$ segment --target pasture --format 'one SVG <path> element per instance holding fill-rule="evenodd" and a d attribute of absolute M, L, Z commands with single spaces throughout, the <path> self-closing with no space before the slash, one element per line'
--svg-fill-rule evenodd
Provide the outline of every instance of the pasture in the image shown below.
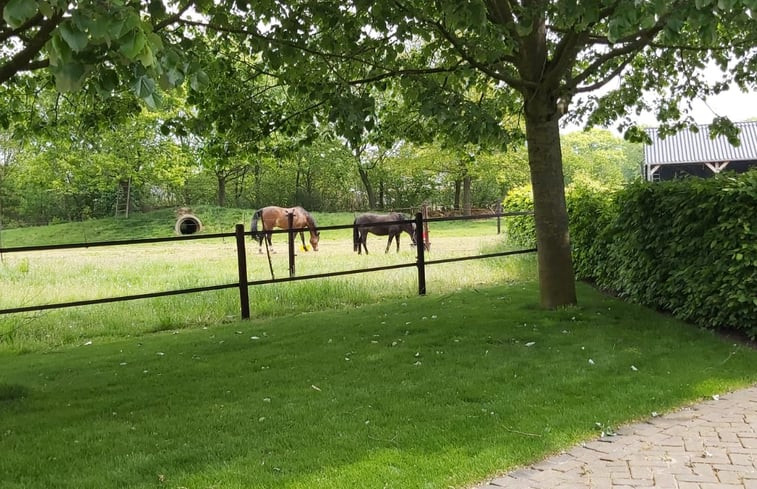
<path fill-rule="evenodd" d="M 232 283 L 238 280 L 234 238 L 213 239 L 67 250 L 55 250 L 4 254 L 0 268 L 0 308 L 91 299 Z M 132 336 L 156 331 L 195 328 L 236 320 L 239 316 L 238 292 L 234 289 L 14 315 L 0 316 L 0 350 L 29 351 L 84 343 L 95 338 Z M 357 306 L 388 298 L 402 298 L 417 294 L 416 271 L 405 269 L 291 283 L 250 287 L 251 316 L 262 318 L 292 313 Z M 3 246 L 100 241 L 169 236 L 173 229 L 173 216 L 164 212 L 148 217 L 143 215 L 129 220 L 107 220 L 3 231 Z M 406 234 L 399 252 L 383 253 L 387 238 L 369 235 L 368 244 L 371 254 L 359 256 L 353 251 L 351 228 L 322 231 L 319 252 L 299 252 L 296 259 L 297 275 L 304 275 L 414 262 L 415 253 Z M 432 266 L 427 269 L 428 293 L 443 294 L 464 288 L 533 278 L 534 258 L 525 256 L 496 260 L 482 260 Z M 497 236 L 495 220 L 433 223 L 431 230 L 432 249 L 429 258 L 464 256 L 504 248 L 502 236 Z M 258 254 L 258 243 L 247 238 L 248 280 L 271 279 L 271 267 L 276 278 L 288 277 L 286 234 L 274 234 L 270 265 L 266 254 Z M 251 212 L 211 209 L 199 213 L 208 233 L 231 232 L 236 222 L 245 222 L 248 229 Z M 319 225 L 344 225 L 352 222 L 352 213 L 317 215 Z"/>
<path fill-rule="evenodd" d="M 252 320 L 240 321 L 235 289 L 0 317 L 0 487 L 14 489 L 128 487 L 222 489 L 464 488 L 491 475 L 539 459 L 625 423 L 757 381 L 757 351 L 632 304 L 626 304 L 579 283 L 579 306 L 553 311 L 540 310 L 532 255 L 436 265 L 427 270 L 428 296 L 418 297 L 413 269 L 251 287 Z M 52 302 L 236 281 L 234 240 L 213 240 L 5 255 L 1 266 L 2 307 L 41 301 Z M 370 256 L 354 254 L 348 229 L 323 234 L 319 253 L 297 253 L 298 275 L 411 261 L 415 253 L 404 240 L 400 253 L 383 254 L 384 238 L 369 237 Z M 504 246 L 492 221 L 446 223 L 431 229 L 433 258 L 496 250 Z M 249 279 L 270 278 L 268 258 L 248 239 Z M 271 255 L 275 275 L 287 276 L 286 253 Z M 285 236 L 274 235 L 274 247 L 285 250 Z"/>

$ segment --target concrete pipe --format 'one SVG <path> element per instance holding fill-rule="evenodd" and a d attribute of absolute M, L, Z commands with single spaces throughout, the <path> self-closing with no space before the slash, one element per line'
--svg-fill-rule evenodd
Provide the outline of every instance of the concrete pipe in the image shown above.
<path fill-rule="evenodd" d="M 199 218 L 192 214 L 184 214 L 179 216 L 176 222 L 175 227 L 175 233 L 178 235 L 189 235 L 197 233 L 202 230 L 202 224 Z"/>

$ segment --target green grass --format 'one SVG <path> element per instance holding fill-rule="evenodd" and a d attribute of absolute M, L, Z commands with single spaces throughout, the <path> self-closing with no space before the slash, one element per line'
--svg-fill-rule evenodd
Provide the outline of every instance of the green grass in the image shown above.
<path fill-rule="evenodd" d="M 0 488 L 246 488 L 434 488 L 463 487 L 498 472 L 533 461 L 599 434 L 598 423 L 605 429 L 757 381 L 757 352 L 645 309 L 604 296 L 579 284 L 580 306 L 554 311 L 539 310 L 535 283 L 483 286 L 452 293 L 384 300 L 377 304 L 222 325 L 116 339 L 96 338 L 92 343 L 21 355 L 0 352 Z"/>
<path fill-rule="evenodd" d="M 234 283 L 238 280 L 234 238 L 5 254 L 0 265 L 0 308 L 58 303 Z M 137 335 L 164 330 L 195 328 L 234 320 L 240 316 L 238 293 L 235 288 L 221 291 L 32 313 L 0 316 L 0 350 L 26 352 L 82 343 L 97 338 Z M 259 318 L 292 313 L 357 306 L 389 298 L 403 298 L 418 294 L 415 268 L 399 270 L 302 282 L 253 287 L 250 291 L 252 315 Z M 383 254 L 386 238 L 370 236 L 368 244 L 372 254 L 359 256 L 352 251 L 351 229 L 322 231 L 319 253 L 298 253 L 296 266 L 298 276 L 414 262 L 415 256 L 407 236 L 403 237 L 401 253 Z M 165 221 L 173 222 L 173 215 L 164 210 L 144 215 L 136 215 L 129 219 L 110 219 L 13 230 L 17 244 L 50 244 L 53 236 L 98 236 L 102 240 L 155 237 Z M 502 283 L 533 276 L 533 257 L 469 262 L 430 267 L 427 271 L 427 290 L 437 294 L 478 285 Z M 496 236 L 496 222 L 491 221 L 432 223 L 430 259 L 474 254 L 490 247 L 502 248 L 501 237 Z M 241 223 L 242 210 L 210 208 L 194 210 L 207 225 L 206 232 L 214 233 L 233 228 L 236 219 Z M 267 256 L 258 254 L 258 246 L 247 239 L 249 280 L 268 280 L 271 275 Z M 285 236 L 276 234 L 273 241 L 278 253 L 270 257 L 276 279 L 288 276 Z M 350 223 L 354 216 L 348 213 L 318 215 L 323 226 Z"/>
<path fill-rule="evenodd" d="M 229 290 L 0 317 L 0 488 L 158 488 L 434 488 L 463 487 L 497 473 L 541 458 L 623 423 L 757 381 L 757 352 L 653 312 L 609 298 L 579 283 L 579 306 L 550 312 L 539 309 L 533 255 L 436 265 L 427 270 L 428 296 L 417 297 L 415 270 L 409 269 L 255 287 L 250 290 L 253 321 L 239 321 L 238 292 Z M 235 282 L 236 264 L 233 239 L 214 240 L 4 255 L 0 271 L 0 308 Z M 171 235 L 175 218 L 169 211 L 131 217 L 2 232 L 2 246 L 122 239 Z M 297 254 L 298 275 L 415 261 L 406 237 L 400 253 L 383 254 L 385 239 L 369 237 L 370 256 L 354 254 L 348 230 L 323 231 L 321 252 Z M 494 221 L 432 223 L 430 259 L 467 255 L 503 249 Z M 229 232 L 238 221 L 247 224 L 252 211 L 197 208 L 206 233 Z M 250 280 L 270 278 L 268 259 L 251 244 L 247 247 Z M 315 215 L 321 226 L 351 223 L 353 213 Z M 282 253 L 270 256 L 277 278 L 287 275 L 287 257 Z M 274 245 L 283 252 L 285 237 L 276 235 Z"/>
<path fill-rule="evenodd" d="M 7 229 L 0 230 L 0 247 L 10 247 L 55 244 L 86 243 L 100 241 L 123 240 L 174 236 L 174 229 L 177 217 L 174 209 L 163 209 L 145 213 L 132 213 L 128 219 L 121 217 L 106 218 L 79 222 L 62 223 L 36 227 Z M 251 219 L 255 209 L 222 208 L 211 206 L 198 206 L 191 209 L 193 214 L 199 218 L 203 226 L 202 234 L 229 233 L 234 232 L 236 224 L 242 223 L 249 232 Z M 468 235 L 496 234 L 496 219 L 484 219 L 484 220 L 437 222 L 431 224 L 433 236 L 444 236 L 457 235 L 463 228 Z M 338 226 L 351 224 L 358 213 L 347 212 L 333 213 L 324 213 L 314 212 L 313 214 L 319 226 Z M 351 239 L 351 229 L 330 231 L 331 239 Z M 281 234 L 278 239 L 283 240 Z"/>

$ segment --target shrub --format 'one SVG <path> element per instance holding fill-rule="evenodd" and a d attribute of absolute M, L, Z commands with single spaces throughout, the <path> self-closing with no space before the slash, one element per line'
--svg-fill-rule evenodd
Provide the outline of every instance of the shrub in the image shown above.
<path fill-rule="evenodd" d="M 610 218 L 600 230 L 592 231 L 598 224 L 571 216 L 571 234 L 578 236 L 598 232 L 595 247 L 605 247 L 578 254 L 577 265 L 583 278 L 594 278 L 599 286 L 610 289 L 633 301 L 670 312 L 677 317 L 708 328 L 728 328 L 742 331 L 752 338 L 757 336 L 757 236 L 757 170 L 737 176 L 723 175 L 708 179 L 695 178 L 650 184 L 643 182 L 634 183 L 617 193 Z M 590 201 L 598 197 L 583 197 Z"/>
<path fill-rule="evenodd" d="M 534 247 L 536 242 L 534 220 L 533 215 L 524 215 L 520 216 L 507 216 L 504 220 L 504 225 L 505 235 L 507 242 L 516 246 L 530 247 Z M 533 211 L 533 197 L 530 185 L 515 188 L 508 192 L 502 203 L 503 212 Z"/>
<path fill-rule="evenodd" d="M 573 258 L 573 264 L 577 279 L 593 280 L 600 274 L 600 270 L 607 264 L 608 256 L 608 247 L 604 244 L 607 240 L 605 232 L 617 211 L 614 204 L 613 193 L 610 189 L 604 186 L 587 182 L 582 182 L 568 188 L 566 195 L 566 201 L 570 222 L 570 235 Z"/>
<path fill-rule="evenodd" d="M 631 301 L 671 312 L 674 316 L 704 327 L 733 329 L 757 339 L 757 210 L 757 169 L 740 175 L 722 175 L 707 179 L 694 178 L 657 183 L 635 182 L 614 193 L 597 185 L 580 184 L 568 189 L 567 196 L 574 267 L 577 278 L 595 281 L 597 285 Z M 515 244 L 533 243 L 534 229 L 531 216 L 506 219 L 507 238 Z M 532 210 L 531 196 L 527 189 L 522 188 L 508 194 L 504 202 L 505 210 Z"/>

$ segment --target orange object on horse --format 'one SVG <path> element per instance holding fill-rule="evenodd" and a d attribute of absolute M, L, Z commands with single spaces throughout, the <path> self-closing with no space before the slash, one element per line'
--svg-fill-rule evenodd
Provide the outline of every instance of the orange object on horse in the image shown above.
<path fill-rule="evenodd" d="M 315 220 L 309 212 L 301 207 L 286 208 L 275 206 L 267 206 L 256 211 L 253 215 L 251 223 L 251 233 L 252 239 L 257 240 L 259 244 L 259 253 L 262 253 L 262 245 L 264 237 L 269 247 L 271 246 L 272 229 L 277 228 L 287 230 L 289 227 L 289 215 L 293 215 L 292 229 L 299 233 L 302 240 L 303 249 L 308 252 L 308 248 L 305 242 L 303 231 L 306 227 L 311 235 L 309 241 L 314 251 L 318 251 L 319 236 L 320 234 L 317 229 Z M 258 222 L 262 227 L 258 231 Z"/>

